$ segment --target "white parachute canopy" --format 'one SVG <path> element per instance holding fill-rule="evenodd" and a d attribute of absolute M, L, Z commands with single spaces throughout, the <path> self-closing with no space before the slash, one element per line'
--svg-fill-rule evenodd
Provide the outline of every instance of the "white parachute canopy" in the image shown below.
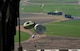
<path fill-rule="evenodd" d="M 35 24 L 34 22 L 30 21 L 26 21 L 23 25 L 23 26 L 25 29 L 29 29 L 34 28 Z"/>
<path fill-rule="evenodd" d="M 46 30 L 46 27 L 40 24 L 36 24 L 34 27 L 35 32 L 39 34 L 44 34 Z"/>
<path fill-rule="evenodd" d="M 44 4 L 41 4 L 41 8 L 45 7 L 44 6 Z"/>
<path fill-rule="evenodd" d="M 55 12 L 56 13 L 58 13 L 57 9 Z"/>

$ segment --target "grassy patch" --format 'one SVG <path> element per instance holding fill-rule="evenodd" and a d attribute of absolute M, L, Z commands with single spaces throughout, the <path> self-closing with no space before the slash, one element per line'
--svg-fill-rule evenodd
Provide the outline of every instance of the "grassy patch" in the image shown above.
<path fill-rule="evenodd" d="M 21 33 L 21 41 L 27 40 L 30 36 L 28 33 L 22 32 Z M 18 32 L 17 30 L 15 38 L 15 42 L 19 42 L 19 37 Z"/>
<path fill-rule="evenodd" d="M 80 38 L 80 22 L 79 24 L 80 20 L 76 20 L 74 21 L 67 21 L 61 22 L 51 23 L 45 24 L 47 29 L 46 33 L 47 35 L 60 36 L 72 37 L 76 37 Z"/>
<path fill-rule="evenodd" d="M 52 12 L 56 10 L 64 12 L 66 14 L 70 14 L 74 16 L 80 16 L 80 5 L 53 5 L 55 4 L 49 5 L 45 4 L 43 8 L 41 8 L 41 5 L 21 5 L 20 8 L 20 12 L 42 12 L 47 13 L 48 12 Z M 22 8 L 23 8 L 23 9 L 22 10 Z"/>
<path fill-rule="evenodd" d="M 29 2 L 33 2 L 42 3 L 50 3 L 48 2 L 53 3 L 68 3 L 73 2 L 77 2 L 77 0 L 29 0 Z"/>

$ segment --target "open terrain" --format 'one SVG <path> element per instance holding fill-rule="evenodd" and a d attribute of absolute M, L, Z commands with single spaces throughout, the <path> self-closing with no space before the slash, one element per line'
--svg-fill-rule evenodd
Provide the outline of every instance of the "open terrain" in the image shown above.
<path fill-rule="evenodd" d="M 57 9 L 57 10 L 62 11 L 66 13 L 68 13 L 74 15 L 74 16 L 79 16 L 77 18 L 75 17 L 75 19 L 78 19 L 78 18 L 80 15 L 79 11 L 80 12 L 79 8 L 80 10 L 79 4 L 80 2 L 77 2 L 80 0 L 66 0 L 66 2 L 64 1 L 65 2 L 60 2 L 57 6 L 55 2 L 54 4 L 50 2 L 45 3 L 44 1 L 43 3 L 42 0 L 34 0 L 33 1 L 29 0 L 21 0 L 21 5 L 20 9 L 21 13 L 20 15 L 21 21 L 21 31 L 26 32 L 31 35 L 34 33 L 35 32 L 33 32 L 29 30 L 24 29 L 23 26 L 22 26 L 25 21 L 29 21 L 29 20 L 33 21 L 37 23 L 43 24 L 46 23 L 44 24 L 51 22 L 58 22 L 67 20 L 71 20 L 72 19 L 65 18 L 64 15 L 60 16 L 54 16 L 45 14 L 50 11 L 53 11 Z M 72 37 L 57 36 L 51 35 L 47 34 L 49 35 L 46 34 L 42 34 L 44 35 L 35 35 L 35 38 L 30 37 L 29 39 L 22 42 L 21 42 L 23 49 L 30 51 L 35 51 L 37 49 L 80 49 L 80 38 Z M 18 51 L 18 48 L 19 44 L 17 43 L 15 43 L 15 51 Z M 41 9 L 40 7 L 42 2 L 43 4 L 44 2 L 45 6 L 45 7 Z M 58 3 L 58 0 L 56 0 L 54 1 Z M 51 1 L 53 1 L 53 0 L 49 0 Z M 37 2 L 35 3 L 34 1 L 35 1 Z M 48 0 L 46 0 L 48 1 L 50 1 Z M 38 1 L 42 1 L 40 2 Z M 79 30 L 78 28 L 77 30 Z"/>
<path fill-rule="evenodd" d="M 61 48 L 68 49 L 76 49 L 80 48 L 80 38 L 69 37 L 57 36 L 52 35 L 54 36 L 44 34 L 42 35 L 35 35 L 35 38 L 30 37 L 29 39 L 22 42 L 22 45 L 23 49 L 29 49 L 27 50 L 33 49 L 31 50 L 39 49 L 43 49 L 41 48 L 47 49 L 45 48 L 52 49 L 63 49 Z M 68 20 L 72 20 L 67 18 L 66 19 L 63 15 L 61 16 L 54 16 L 41 13 L 34 13 L 30 14 L 32 13 L 28 13 L 26 14 L 22 14 L 21 19 L 21 31 L 26 32 L 31 35 L 34 33 L 35 32 L 33 32 L 29 30 L 24 29 L 23 26 L 22 26 L 25 21 L 27 21 L 31 20 L 37 23 L 44 24 L 45 23 L 46 24 L 50 22 L 58 22 Z M 16 51 L 18 47 L 18 43 L 16 43 L 15 48 Z M 26 15 L 27 15 L 27 16 L 26 17 Z M 23 17 L 22 18 L 22 16 L 23 16 Z"/>

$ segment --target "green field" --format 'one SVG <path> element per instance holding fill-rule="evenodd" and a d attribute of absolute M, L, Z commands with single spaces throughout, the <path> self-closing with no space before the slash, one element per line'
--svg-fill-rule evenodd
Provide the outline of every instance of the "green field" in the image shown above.
<path fill-rule="evenodd" d="M 32 2 L 30 4 L 26 4 L 22 3 L 20 5 L 20 12 L 39 12 L 37 13 L 44 12 L 42 13 L 52 12 L 56 10 L 64 12 L 66 14 L 70 14 L 74 16 L 80 16 L 80 7 L 79 0 L 28 0 L 28 2 Z M 44 7 L 40 7 L 42 6 L 43 3 L 44 5 Z M 36 3 L 38 4 L 35 4 Z M 76 3 L 76 4 L 75 5 L 75 3 Z"/>
<path fill-rule="evenodd" d="M 45 24 L 47 30 L 46 33 L 47 35 L 60 36 L 71 37 L 75 37 L 80 38 L 80 20 L 74 20 L 72 21 L 65 21 L 61 22 L 49 23 Z"/>
<path fill-rule="evenodd" d="M 73 3 L 71 2 L 76 3 L 78 1 L 76 0 L 29 0 L 29 2 L 33 2 L 36 3 L 34 2 L 41 3 L 50 3 L 48 2 L 53 3 L 71 3 L 69 2 Z"/>
<path fill-rule="evenodd" d="M 32 13 L 36 12 L 41 13 L 44 12 L 42 13 L 52 12 L 56 10 L 64 12 L 66 14 L 70 14 L 74 16 L 80 16 L 80 5 L 78 0 L 28 0 L 28 2 L 33 2 L 33 4 L 27 4 L 21 3 L 20 6 L 20 12 L 34 12 Z M 42 6 L 43 3 L 44 5 L 44 7 L 40 7 Z M 35 4 L 36 3 L 38 4 Z M 73 3 L 73 4 L 72 5 L 72 3 Z M 75 3 L 76 3 L 76 4 L 75 5 Z"/>
<path fill-rule="evenodd" d="M 27 40 L 30 36 L 28 33 L 22 32 L 21 33 L 21 41 Z M 19 42 L 19 34 L 17 30 L 15 38 L 15 42 Z"/>
<path fill-rule="evenodd" d="M 64 12 L 66 14 L 70 14 L 74 16 L 80 16 L 80 5 L 55 5 L 53 4 L 49 5 L 45 4 L 43 8 L 41 8 L 41 5 L 21 5 L 20 8 L 20 12 L 34 12 L 32 13 L 36 12 L 40 13 L 41 12 L 45 13 L 50 12 L 52 12 L 56 10 Z M 22 9 L 23 8 L 25 9 Z"/>

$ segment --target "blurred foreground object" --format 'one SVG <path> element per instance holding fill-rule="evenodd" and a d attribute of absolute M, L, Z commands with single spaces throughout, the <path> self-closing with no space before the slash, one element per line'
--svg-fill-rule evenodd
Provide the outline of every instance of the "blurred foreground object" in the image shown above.
<path fill-rule="evenodd" d="M 9 51 L 14 51 L 14 37 L 16 34 L 17 18 L 18 16 L 19 18 L 19 4 L 20 0 L 0 0 L 0 51 L 6 51 L 4 50 Z"/>

